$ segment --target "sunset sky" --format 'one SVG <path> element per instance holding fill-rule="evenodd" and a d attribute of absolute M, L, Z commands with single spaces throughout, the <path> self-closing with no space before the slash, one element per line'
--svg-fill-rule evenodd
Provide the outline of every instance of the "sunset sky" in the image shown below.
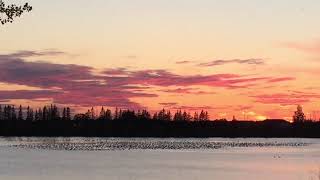
<path fill-rule="evenodd" d="M 205 109 L 209 112 L 212 119 L 221 118 L 232 119 L 233 115 L 240 119 L 244 119 L 244 112 L 247 119 L 260 120 L 267 118 L 281 118 L 290 119 L 297 105 L 301 103 L 307 116 L 320 118 L 320 22 L 320 0 L 133 0 L 54 0 L 50 1 L 38 0 L 28 0 L 35 10 L 30 13 L 25 14 L 13 23 L 0 26 L 0 104 L 17 104 L 36 106 L 53 103 L 63 106 L 68 105 L 80 110 L 93 106 L 117 107 L 155 111 L 163 108 L 175 110 L 180 108 L 190 111 Z M 23 4 L 26 0 L 5 0 L 5 2 Z"/>

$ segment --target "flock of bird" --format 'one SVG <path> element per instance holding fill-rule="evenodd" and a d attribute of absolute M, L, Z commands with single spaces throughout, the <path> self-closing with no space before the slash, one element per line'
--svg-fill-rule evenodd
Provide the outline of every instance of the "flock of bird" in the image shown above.
<path fill-rule="evenodd" d="M 83 151 L 92 151 L 115 150 L 186 150 L 201 149 L 210 150 L 228 148 L 235 148 L 258 147 L 296 147 L 309 145 L 307 143 L 297 142 L 252 142 L 230 141 L 231 142 L 215 141 L 192 140 L 186 139 L 177 140 L 163 139 L 136 139 L 132 140 L 118 139 L 98 139 L 100 140 L 86 141 L 80 141 L 76 142 L 70 141 L 36 142 L 23 143 L 19 144 L 11 145 L 11 147 L 20 148 L 30 149 L 51 150 Z M 274 158 L 280 158 L 280 156 L 274 156 Z"/>

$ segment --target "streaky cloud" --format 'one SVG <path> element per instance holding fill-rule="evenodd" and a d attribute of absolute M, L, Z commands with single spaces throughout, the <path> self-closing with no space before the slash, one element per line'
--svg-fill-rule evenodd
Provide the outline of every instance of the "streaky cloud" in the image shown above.
<path fill-rule="evenodd" d="M 287 48 L 296 50 L 307 53 L 314 54 L 320 54 L 320 40 L 314 40 L 316 41 L 308 42 L 286 42 L 281 44 L 282 46 Z"/>
<path fill-rule="evenodd" d="M 166 107 L 171 107 L 179 104 L 175 102 L 167 102 L 165 103 L 158 103 L 158 104 L 163 106 Z"/>
<path fill-rule="evenodd" d="M 209 62 L 203 63 L 198 64 L 198 66 L 207 67 L 223 65 L 228 64 L 242 64 L 257 65 L 261 65 L 265 64 L 265 60 L 260 58 L 253 58 L 249 59 L 233 59 L 227 60 L 223 59 L 215 60 Z"/>
<path fill-rule="evenodd" d="M 271 83 L 275 82 L 293 80 L 287 77 L 277 77 L 257 76 L 233 74 L 185 75 L 177 74 L 164 69 L 160 69 L 130 70 L 126 68 L 109 68 L 97 74 L 92 72 L 97 70 L 92 67 L 72 64 L 57 64 L 44 61 L 26 61 L 26 57 L 41 56 L 47 54 L 61 54 L 54 52 L 19 51 L 11 54 L 0 55 L 0 83 L 5 83 L 28 86 L 36 88 L 41 90 L 15 91 L 0 91 L 0 100 L 17 99 L 52 99 L 54 103 L 63 104 L 70 104 L 84 106 L 99 106 L 122 107 L 134 109 L 140 109 L 145 107 L 131 99 L 136 98 L 147 98 L 158 97 L 159 95 L 152 91 L 146 91 L 155 87 L 166 88 L 168 92 L 203 94 L 208 93 L 200 90 L 195 91 L 192 86 L 203 86 L 230 89 L 248 88 L 266 82 Z M 170 89 L 177 86 L 182 89 Z"/>
<path fill-rule="evenodd" d="M 67 53 L 60 51 L 52 50 L 40 51 L 36 51 L 20 50 L 22 51 L 18 51 L 11 54 L 5 55 L 6 57 L 17 58 L 25 58 L 29 57 L 44 56 L 57 56 L 67 54 Z M 2 56 L 1 54 L 0 56 Z"/>
<path fill-rule="evenodd" d="M 183 61 L 177 61 L 176 64 L 189 64 L 194 62 L 192 61 L 185 60 Z"/>
<path fill-rule="evenodd" d="M 315 99 L 320 99 L 320 94 L 316 93 L 305 92 L 297 91 L 290 91 L 287 93 L 280 93 L 268 94 L 264 94 L 249 96 L 255 98 L 255 102 L 266 104 L 277 104 L 285 106 L 291 105 L 295 105 L 302 104 L 310 102 Z"/>
<path fill-rule="evenodd" d="M 161 90 L 159 91 L 167 93 L 180 94 L 193 94 L 200 95 L 204 94 L 202 95 L 209 94 L 215 94 L 215 92 L 211 92 L 203 91 L 199 90 L 199 88 L 176 88 L 174 89 L 169 89 Z"/>

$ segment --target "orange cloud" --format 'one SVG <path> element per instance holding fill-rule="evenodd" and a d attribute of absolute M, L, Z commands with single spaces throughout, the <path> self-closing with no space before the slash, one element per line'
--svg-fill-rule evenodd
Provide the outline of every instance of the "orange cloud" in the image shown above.
<path fill-rule="evenodd" d="M 320 54 L 320 40 L 319 40 L 309 43 L 291 42 L 283 43 L 283 47 L 284 46 L 288 48 L 297 50 L 308 53 L 316 54 Z"/>

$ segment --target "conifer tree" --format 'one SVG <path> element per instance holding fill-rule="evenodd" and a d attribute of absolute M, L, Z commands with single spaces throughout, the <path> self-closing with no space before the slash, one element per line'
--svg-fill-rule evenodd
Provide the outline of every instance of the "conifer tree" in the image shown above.
<path fill-rule="evenodd" d="M 115 120 L 119 119 L 119 114 L 117 106 L 115 110 L 115 114 L 114 118 Z"/>
<path fill-rule="evenodd" d="M 203 110 L 200 112 L 199 119 L 199 121 L 205 121 L 205 114 Z"/>
<path fill-rule="evenodd" d="M 187 117 L 187 121 L 192 121 L 192 117 L 190 113 L 191 112 L 188 112 Z"/>
<path fill-rule="evenodd" d="M 94 120 L 95 119 L 95 115 L 94 108 L 92 107 L 90 112 L 91 114 L 90 115 L 90 119 Z"/>
<path fill-rule="evenodd" d="M 28 105 L 27 109 L 27 113 L 26 120 L 28 121 L 32 121 L 32 115 L 30 107 Z"/>
<path fill-rule="evenodd" d="M 2 106 L 0 104 L 0 120 L 4 120 L 3 117 L 4 117 L 3 114 Z"/>
<path fill-rule="evenodd" d="M 29 117 L 29 121 L 34 121 L 34 114 L 33 109 L 30 109 Z"/>
<path fill-rule="evenodd" d="M 187 121 L 188 117 L 187 113 L 185 112 L 187 111 L 184 111 L 182 116 L 183 118 L 182 119 L 183 121 Z"/>
<path fill-rule="evenodd" d="M 158 115 L 158 114 L 159 113 L 155 112 L 152 119 L 155 120 L 159 120 Z"/>
<path fill-rule="evenodd" d="M 294 112 L 293 121 L 293 122 L 297 123 L 301 123 L 305 121 L 306 118 L 304 113 L 303 112 L 302 106 L 300 105 L 297 106 L 297 111 Z"/>
<path fill-rule="evenodd" d="M 44 106 L 42 112 L 42 120 L 46 121 L 49 120 L 48 117 L 48 111 L 46 106 Z"/>
<path fill-rule="evenodd" d="M 43 112 L 41 108 L 39 108 L 38 111 L 38 116 L 39 120 L 44 120 L 43 117 Z"/>
<path fill-rule="evenodd" d="M 123 114 L 123 110 L 120 108 L 118 116 L 120 116 L 117 118 L 122 119 Z"/>
<path fill-rule="evenodd" d="M 23 120 L 22 106 L 20 104 L 19 109 L 18 116 L 18 120 Z"/>
<path fill-rule="evenodd" d="M 208 113 L 209 112 L 205 111 L 204 119 L 205 121 L 209 121 L 209 117 L 210 118 Z"/>
<path fill-rule="evenodd" d="M 99 119 L 104 120 L 106 120 L 106 110 L 105 112 L 104 107 L 102 107 L 99 115 Z"/>
<path fill-rule="evenodd" d="M 62 114 L 62 120 L 66 120 L 66 108 L 64 106 Z"/>
<path fill-rule="evenodd" d="M 51 116 L 52 120 L 59 120 L 60 118 L 58 107 L 55 105 L 53 105 L 51 110 L 52 112 L 51 111 Z"/>
<path fill-rule="evenodd" d="M 40 120 L 39 111 L 37 109 L 35 112 L 35 121 L 39 121 Z"/>
<path fill-rule="evenodd" d="M 141 113 L 141 119 L 143 120 L 147 120 L 151 118 L 151 117 L 150 113 L 146 110 L 143 110 Z M 171 116 L 171 115 L 170 114 L 170 116 Z"/>
<path fill-rule="evenodd" d="M 11 109 L 10 106 L 5 106 L 4 109 L 4 119 L 7 120 L 11 120 L 11 119 L 10 113 L 11 115 L 10 110 Z"/>
<path fill-rule="evenodd" d="M 17 120 L 17 118 L 15 108 L 16 107 L 12 106 L 11 111 L 11 120 Z"/>
<path fill-rule="evenodd" d="M 108 109 L 106 110 L 106 114 L 105 117 L 106 115 L 106 120 L 112 120 L 112 113 L 110 109 Z"/>
<path fill-rule="evenodd" d="M 194 115 L 193 120 L 195 121 L 199 121 L 199 117 L 198 112 L 195 112 Z"/>
<path fill-rule="evenodd" d="M 162 121 L 165 121 L 166 119 L 166 113 L 165 109 L 162 109 L 158 114 L 158 119 Z"/>
<path fill-rule="evenodd" d="M 71 111 L 69 107 L 67 107 L 66 112 L 66 120 L 71 120 Z"/>

